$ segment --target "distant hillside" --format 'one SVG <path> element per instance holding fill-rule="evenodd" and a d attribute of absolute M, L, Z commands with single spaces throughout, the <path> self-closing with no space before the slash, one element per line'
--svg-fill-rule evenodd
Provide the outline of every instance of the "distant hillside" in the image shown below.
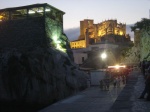
<path fill-rule="evenodd" d="M 76 27 L 76 28 L 67 29 L 64 31 L 67 36 L 68 37 L 70 41 L 77 40 L 79 35 L 80 35 L 80 27 Z M 128 34 L 131 36 L 131 40 L 134 40 L 134 34 L 135 33 L 131 32 L 131 28 L 130 27 L 134 25 L 132 24 L 128 24 L 130 25 L 126 25 L 126 30 L 127 34 Z"/>
<path fill-rule="evenodd" d="M 79 35 L 80 35 L 80 27 L 75 27 L 77 28 L 73 28 L 64 30 L 65 33 L 70 41 L 77 40 Z"/>

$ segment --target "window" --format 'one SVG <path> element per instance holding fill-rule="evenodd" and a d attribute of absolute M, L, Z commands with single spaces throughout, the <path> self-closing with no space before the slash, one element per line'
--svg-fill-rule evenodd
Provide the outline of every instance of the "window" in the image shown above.
<path fill-rule="evenodd" d="M 27 9 L 21 9 L 19 10 L 15 10 L 11 11 L 11 18 L 12 20 L 19 19 L 23 19 L 27 17 Z"/>
<path fill-rule="evenodd" d="M 0 22 L 3 21 L 9 20 L 9 12 L 7 11 L 3 11 L 5 12 L 0 12 Z"/>
<path fill-rule="evenodd" d="M 44 15 L 44 8 L 42 7 L 37 7 L 33 8 L 30 8 L 28 11 L 29 17 L 39 17 Z"/>

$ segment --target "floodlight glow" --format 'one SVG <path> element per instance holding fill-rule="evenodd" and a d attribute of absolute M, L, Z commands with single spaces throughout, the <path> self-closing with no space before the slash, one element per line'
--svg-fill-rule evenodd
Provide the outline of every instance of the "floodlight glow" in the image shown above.
<path fill-rule="evenodd" d="M 122 67 L 123 68 L 127 67 L 125 65 L 121 66 L 120 65 L 116 65 L 114 66 L 108 66 L 108 68 L 114 68 L 118 69 Z"/>
<path fill-rule="evenodd" d="M 101 56 L 102 59 L 105 59 L 107 57 L 106 53 L 102 53 Z"/>
<path fill-rule="evenodd" d="M 31 14 L 35 13 L 35 11 L 29 10 L 29 12 L 27 13 Z"/>
<path fill-rule="evenodd" d="M 57 49 L 61 51 L 66 52 L 66 49 L 64 49 L 59 45 L 61 44 L 57 44 L 56 46 L 56 50 Z"/>
<path fill-rule="evenodd" d="M 119 65 L 115 65 L 115 68 L 118 69 L 119 69 Z"/>
<path fill-rule="evenodd" d="M 66 52 L 66 49 L 62 48 L 61 44 L 60 46 L 61 42 L 61 41 L 58 40 L 58 36 L 56 35 L 54 35 L 53 38 L 52 38 L 56 46 L 55 45 L 56 49 L 57 49 L 61 51 Z"/>
<path fill-rule="evenodd" d="M 45 9 L 46 12 L 50 11 L 50 9 Z"/>
<path fill-rule="evenodd" d="M 43 12 L 43 10 L 39 10 L 36 12 Z"/>

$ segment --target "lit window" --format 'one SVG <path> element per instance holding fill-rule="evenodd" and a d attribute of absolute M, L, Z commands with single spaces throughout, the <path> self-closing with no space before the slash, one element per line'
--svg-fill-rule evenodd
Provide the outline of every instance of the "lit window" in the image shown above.
<path fill-rule="evenodd" d="M 30 18 L 31 16 L 36 17 L 43 16 L 44 8 L 42 7 L 35 7 L 37 8 L 33 8 L 29 9 L 29 13 L 28 11 Z"/>

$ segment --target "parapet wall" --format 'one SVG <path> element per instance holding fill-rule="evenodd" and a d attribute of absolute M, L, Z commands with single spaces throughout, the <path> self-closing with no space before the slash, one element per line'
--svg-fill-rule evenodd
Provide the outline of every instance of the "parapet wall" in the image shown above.
<path fill-rule="evenodd" d="M 2 22 L 0 22 L 0 49 L 13 48 L 15 48 L 19 50 L 26 49 L 28 49 L 36 47 L 46 46 L 45 28 L 45 21 L 43 17 L 37 17 L 35 18 L 24 19 Z"/>

